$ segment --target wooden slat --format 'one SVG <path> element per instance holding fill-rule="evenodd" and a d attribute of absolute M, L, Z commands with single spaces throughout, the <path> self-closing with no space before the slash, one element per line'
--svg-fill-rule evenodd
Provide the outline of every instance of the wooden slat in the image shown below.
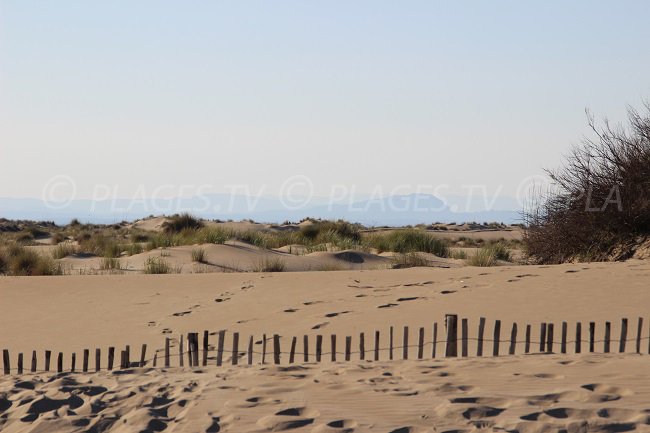
<path fill-rule="evenodd" d="M 336 361 L 336 354 L 337 356 L 336 349 L 336 336 L 335 334 L 331 334 L 331 361 L 334 362 Z"/>
<path fill-rule="evenodd" d="M 562 323 L 561 338 L 561 351 L 562 355 L 567 353 L 567 336 L 568 326 L 567 322 L 563 321 Z"/>
<path fill-rule="evenodd" d="M 17 373 L 19 374 L 23 374 L 23 353 L 19 353 L 18 355 L 17 368 Z"/>
<path fill-rule="evenodd" d="M 88 372 L 89 362 L 89 349 L 84 349 L 83 354 L 82 369 L 83 373 Z M 47 351 L 46 354 L 46 363 L 47 365 L 49 357 Z M 48 369 L 46 364 L 46 366 L 46 371 L 50 370 Z"/>
<path fill-rule="evenodd" d="M 108 370 L 112 370 L 113 368 L 114 362 L 114 358 L 115 348 L 113 347 L 109 347 L 108 350 Z"/>
<path fill-rule="evenodd" d="M 610 352 L 610 348 L 611 328 L 611 323 L 606 321 L 605 326 L 604 349 L 604 353 L 608 353 Z"/>
<path fill-rule="evenodd" d="M 223 356 L 225 341 L 225 330 L 220 330 L 218 334 L 218 339 L 217 358 L 216 362 L 217 366 L 221 366 L 223 361 Z M 265 349 L 266 345 L 265 341 L 264 340 L 263 345 Z M 264 334 L 264 338 L 265 340 L 265 336 Z"/>
<path fill-rule="evenodd" d="M 480 317 L 479 322 L 478 331 L 477 352 L 477 356 L 479 357 L 483 356 L 484 339 L 484 335 L 486 319 L 484 317 Z"/>
<path fill-rule="evenodd" d="M 3 349 L 3 370 L 5 375 L 9 375 L 11 371 L 11 369 L 10 354 L 8 349 Z"/>
<path fill-rule="evenodd" d="M 404 326 L 403 331 L 403 340 L 402 344 L 403 348 L 403 359 L 406 360 L 408 359 L 409 351 L 409 328 L 408 326 Z"/>
<path fill-rule="evenodd" d="M 468 319 L 466 318 L 462 318 L 461 323 L 461 339 L 462 343 L 461 348 L 461 353 L 462 357 L 467 357 L 468 355 Z"/>
<path fill-rule="evenodd" d="M 554 324 L 550 322 L 547 326 L 547 347 L 546 351 L 549 353 L 553 353 L 554 330 Z"/>
<path fill-rule="evenodd" d="M 393 351 L 394 335 L 394 331 L 393 326 L 390 326 L 389 331 L 389 360 L 393 360 Z"/>
<path fill-rule="evenodd" d="M 513 323 L 511 331 L 510 342 L 509 351 L 509 355 L 515 355 L 516 351 L 517 331 L 517 323 Z"/>
<path fill-rule="evenodd" d="M 233 337 L 232 356 L 231 361 L 232 365 L 236 365 L 238 364 L 239 356 L 239 333 L 237 332 L 233 332 Z M 196 338 L 197 342 L 197 350 L 198 348 L 198 334 Z M 195 358 L 198 364 L 198 353 Z"/>
<path fill-rule="evenodd" d="M 531 325 L 527 323 L 526 327 L 525 336 L 525 352 L 526 354 L 530 353 L 531 335 Z"/>
<path fill-rule="evenodd" d="M 445 357 L 457 357 L 457 348 L 458 326 L 458 316 L 454 314 L 448 314 L 445 316 L 446 328 L 447 332 L 446 343 Z"/>
<path fill-rule="evenodd" d="M 575 353 L 577 354 L 581 353 L 582 333 L 581 322 L 577 322 L 576 324 L 575 349 Z"/>
<path fill-rule="evenodd" d="M 543 322 L 540 326 L 540 332 L 539 351 L 541 352 L 545 352 L 546 346 L 546 344 L 547 324 Z"/>
<path fill-rule="evenodd" d="M 309 339 L 308 335 L 304 335 L 303 338 L 303 360 L 304 362 L 308 362 L 309 360 Z"/>
<path fill-rule="evenodd" d="M 316 338 L 316 362 L 321 362 L 322 352 L 322 343 L 323 339 L 322 335 L 317 335 Z"/>
<path fill-rule="evenodd" d="M 184 345 L 183 335 L 181 333 L 179 340 L 179 366 L 182 367 L 184 366 L 184 355 L 183 351 Z"/>
<path fill-rule="evenodd" d="M 627 332 L 628 326 L 628 320 L 627 318 L 623 318 L 621 322 L 621 334 L 619 344 L 619 353 L 624 353 L 626 349 Z"/>
<path fill-rule="evenodd" d="M 37 368 L 37 352 L 34 350 L 32 353 L 31 367 L 30 370 L 32 372 L 36 372 Z"/>
<path fill-rule="evenodd" d="M 249 336 L 249 341 L 247 353 L 247 357 L 248 365 L 252 365 L 253 363 L 253 354 L 254 340 L 253 336 Z"/>
<path fill-rule="evenodd" d="M 59 373 L 63 372 L 63 353 L 61 352 L 58 353 L 57 362 L 57 372 Z"/>
<path fill-rule="evenodd" d="M 493 356 L 499 356 L 500 338 L 500 334 L 501 322 L 500 320 L 496 320 L 495 322 L 493 340 Z"/>
<path fill-rule="evenodd" d="M 280 337 L 278 334 L 274 334 L 273 337 L 274 364 L 278 365 L 279 363 L 280 365 L 281 356 Z"/>
<path fill-rule="evenodd" d="M 360 360 L 365 360 L 365 335 L 362 331 L 359 336 L 359 354 Z"/>
<path fill-rule="evenodd" d="M 164 367 L 169 369 L 170 365 L 170 338 L 166 337 L 165 341 L 164 356 Z"/>
<path fill-rule="evenodd" d="M 345 343 L 345 360 L 350 362 L 351 352 L 352 336 L 346 336 Z"/>
<path fill-rule="evenodd" d="M 76 354 L 74 351 L 71 356 L 71 367 L 70 371 L 73 372 L 75 372 L 76 368 Z"/>
<path fill-rule="evenodd" d="M 294 363 L 295 352 L 296 348 L 297 341 L 297 337 L 293 336 L 292 339 L 291 343 L 290 354 L 289 363 L 292 364 Z"/>
<path fill-rule="evenodd" d="M 202 352 L 202 366 L 207 366 L 208 355 L 209 351 L 209 334 L 208 330 L 204 330 L 203 334 L 202 347 L 203 351 Z"/>
<path fill-rule="evenodd" d="M 595 351 L 595 322 L 590 322 L 589 325 L 589 352 L 592 353 Z"/>
<path fill-rule="evenodd" d="M 639 316 L 638 321 L 637 333 L 636 342 L 636 353 L 640 354 L 641 352 L 641 342 L 642 334 L 643 322 L 643 318 Z"/>
<path fill-rule="evenodd" d="M 438 329 L 438 325 L 437 322 L 434 322 L 433 327 L 433 333 L 432 352 L 432 358 L 436 358 L 437 342 Z"/>
<path fill-rule="evenodd" d="M 424 353 L 424 341 L 425 331 L 424 327 L 420 327 L 419 331 L 418 346 L 418 356 L 417 354 L 418 359 L 423 359 Z"/>
<path fill-rule="evenodd" d="M 374 361 L 378 361 L 379 360 L 380 340 L 380 331 L 376 329 L 375 333 L 374 348 Z"/>
<path fill-rule="evenodd" d="M 96 348 L 95 355 L 95 371 L 98 372 L 101 370 L 101 350 L 100 348 Z"/>
<path fill-rule="evenodd" d="M 139 365 L 141 368 L 145 366 L 146 362 L 146 354 L 147 346 L 146 344 L 142 344 L 141 349 L 141 355 Z"/>
<path fill-rule="evenodd" d="M 51 351 L 50 350 L 46 350 L 45 353 L 45 371 L 48 372 L 50 371 Z M 86 362 L 87 364 L 87 359 Z M 86 350 L 87 352 L 87 349 Z M 87 372 L 87 369 L 86 370 Z"/>

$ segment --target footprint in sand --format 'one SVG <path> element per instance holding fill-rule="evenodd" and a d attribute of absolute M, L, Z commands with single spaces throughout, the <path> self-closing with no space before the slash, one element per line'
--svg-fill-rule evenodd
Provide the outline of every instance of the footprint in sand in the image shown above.
<path fill-rule="evenodd" d="M 454 290 L 444 290 L 439 293 L 444 294 L 450 294 L 455 293 L 458 291 Z"/>
<path fill-rule="evenodd" d="M 312 327 L 311 329 L 315 330 L 316 329 L 321 329 L 325 327 L 330 323 L 328 322 L 324 322 L 317 324 Z"/>
<path fill-rule="evenodd" d="M 380 305 L 376 308 L 391 308 L 399 305 L 394 303 L 393 303 L 390 303 L 386 304 Z"/>
<path fill-rule="evenodd" d="M 319 414 L 317 411 L 303 407 L 298 407 L 294 408 L 288 408 L 275 413 L 276 414 L 258 419 L 257 424 L 261 427 L 271 431 L 282 431 L 300 428 L 314 423 L 315 419 Z"/>
<path fill-rule="evenodd" d="M 296 309 L 291 308 L 283 310 L 283 312 L 288 313 L 293 313 L 299 311 Z"/>
<path fill-rule="evenodd" d="M 191 314 L 191 311 L 185 311 L 181 312 L 173 313 L 173 316 L 180 317 Z"/>
<path fill-rule="evenodd" d="M 351 311 L 341 311 L 343 312 L 339 312 L 329 313 L 327 314 L 323 317 L 330 318 L 336 317 L 343 314 L 351 313 L 349 312 Z"/>
<path fill-rule="evenodd" d="M 219 303 L 227 301 L 231 299 L 232 298 L 217 298 L 216 297 L 215 302 Z"/>
<path fill-rule="evenodd" d="M 422 299 L 421 297 L 402 297 L 397 299 L 397 302 L 402 302 L 409 301 L 413 300 Z"/>

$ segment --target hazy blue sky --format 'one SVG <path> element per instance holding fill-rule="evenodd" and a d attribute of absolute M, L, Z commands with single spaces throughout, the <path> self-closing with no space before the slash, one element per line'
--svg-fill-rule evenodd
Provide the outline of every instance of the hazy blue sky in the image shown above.
<path fill-rule="evenodd" d="M 513 194 L 520 180 L 560 163 L 562 154 L 586 132 L 584 107 L 615 120 L 622 119 L 627 102 L 637 106 L 650 95 L 650 2 L 646 1 L 525 1 L 320 1 L 0 1 L 0 196 L 39 196 L 51 177 L 64 174 L 76 182 L 79 196 L 90 196 L 96 184 L 115 185 L 123 198 L 162 185 L 212 185 L 215 191 L 232 184 L 249 184 L 253 193 L 266 184 L 268 193 L 275 193 L 290 175 L 308 175 L 319 195 L 327 194 L 334 184 L 355 185 L 358 191 L 370 192 L 378 185 L 388 192 L 397 185 L 448 185 L 459 192 L 464 184 L 486 184 L 492 191 L 503 185 L 505 194 Z"/>

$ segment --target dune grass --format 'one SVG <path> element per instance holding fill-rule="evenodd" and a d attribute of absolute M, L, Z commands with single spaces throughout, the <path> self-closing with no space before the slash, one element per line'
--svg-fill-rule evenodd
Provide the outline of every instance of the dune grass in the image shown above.
<path fill-rule="evenodd" d="M 207 261 L 205 249 L 201 248 L 196 248 L 191 250 L 191 258 L 193 262 L 202 263 L 207 263 Z"/>
<path fill-rule="evenodd" d="M 120 270 L 122 269 L 121 264 L 118 258 L 110 257 L 104 257 L 100 262 L 100 270 Z"/>
<path fill-rule="evenodd" d="M 395 255 L 392 259 L 392 268 L 403 268 L 420 267 L 424 267 L 429 266 L 429 261 L 424 257 L 416 252 L 409 252 L 405 253 L 400 253 Z"/>
<path fill-rule="evenodd" d="M 55 259 L 62 259 L 68 256 L 76 254 L 76 248 L 72 243 L 64 242 L 57 245 L 52 252 L 52 257 Z"/>
<path fill-rule="evenodd" d="M 272 258 L 266 257 L 260 260 L 254 267 L 254 272 L 284 272 L 286 264 L 284 260 L 280 258 Z"/>
<path fill-rule="evenodd" d="M 161 257 L 150 257 L 144 262 L 143 274 L 163 274 L 180 273 L 180 268 L 175 268 L 170 265 L 168 261 Z"/>
<path fill-rule="evenodd" d="M 494 266 L 498 264 L 498 261 L 510 261 L 511 257 L 510 253 L 506 246 L 499 242 L 495 243 L 492 243 L 478 249 L 477 252 L 466 260 L 466 264 L 471 266 L 486 267 Z"/>
<path fill-rule="evenodd" d="M 385 233 L 371 235 L 366 240 L 366 244 L 375 249 L 380 253 L 385 252 L 394 252 L 403 254 L 414 252 L 425 252 L 433 254 L 439 257 L 449 257 L 449 251 L 448 242 L 442 239 L 437 238 L 430 234 L 424 231 L 413 229 L 402 229 L 390 231 Z"/>
<path fill-rule="evenodd" d="M 55 275 L 63 275 L 63 270 L 60 264 L 56 263 L 50 255 L 46 256 L 16 243 L 17 244 L 10 244 L 0 250 L 0 272 L 7 275 L 22 276 Z"/>

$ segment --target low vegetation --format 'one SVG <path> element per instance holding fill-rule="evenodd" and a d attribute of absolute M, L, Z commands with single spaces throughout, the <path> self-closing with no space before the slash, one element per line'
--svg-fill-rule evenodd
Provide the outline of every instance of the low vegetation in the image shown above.
<path fill-rule="evenodd" d="M 42 255 L 35 251 L 17 243 L 0 248 L 0 273 L 5 275 L 22 276 L 57 275 L 63 275 L 63 268 L 50 256 Z"/>
<path fill-rule="evenodd" d="M 473 255 L 469 256 L 466 262 L 468 265 L 473 266 L 485 267 L 497 265 L 499 261 L 511 261 L 511 256 L 507 247 L 501 243 L 497 242 L 498 243 L 491 243 L 482 247 L 476 251 Z"/>
<path fill-rule="evenodd" d="M 205 249 L 201 248 L 196 248 L 191 250 L 191 258 L 193 262 L 202 263 L 207 263 L 206 254 Z"/>
<path fill-rule="evenodd" d="M 171 266 L 169 262 L 162 257 L 150 257 L 144 262 L 143 274 L 163 274 L 180 273 L 180 268 L 175 268 Z"/>
<path fill-rule="evenodd" d="M 262 259 L 255 265 L 254 270 L 256 272 L 283 272 L 285 269 L 285 261 L 280 258 L 270 257 L 266 257 Z"/>
<path fill-rule="evenodd" d="M 611 126 L 606 120 L 603 126 L 597 126 L 591 117 L 588 123 L 596 138 L 585 140 L 573 150 L 562 167 L 548 173 L 554 183 L 554 189 L 534 198 L 524 213 L 526 228 L 524 238 L 525 249 L 533 261 L 539 263 L 558 263 L 575 260 L 582 261 L 624 259 L 633 255 L 637 247 L 649 238 L 650 230 L 650 127 L 650 104 L 646 104 L 643 113 L 629 107 L 627 125 Z"/>

